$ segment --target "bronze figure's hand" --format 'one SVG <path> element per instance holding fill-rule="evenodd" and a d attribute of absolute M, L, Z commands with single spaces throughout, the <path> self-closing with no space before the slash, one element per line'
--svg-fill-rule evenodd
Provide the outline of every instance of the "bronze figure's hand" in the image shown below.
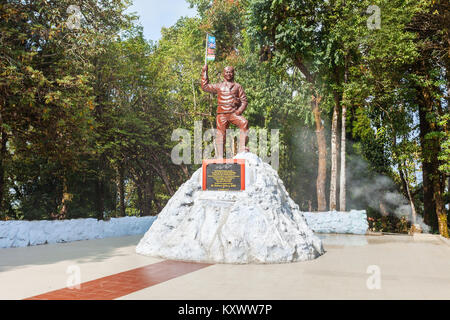
<path fill-rule="evenodd" d="M 239 98 L 235 97 L 234 96 L 233 103 L 234 107 L 237 109 L 241 106 L 241 102 Z"/>
<path fill-rule="evenodd" d="M 206 64 L 202 67 L 202 71 L 205 72 L 206 71 L 207 73 L 208 69 L 208 65 Z"/>

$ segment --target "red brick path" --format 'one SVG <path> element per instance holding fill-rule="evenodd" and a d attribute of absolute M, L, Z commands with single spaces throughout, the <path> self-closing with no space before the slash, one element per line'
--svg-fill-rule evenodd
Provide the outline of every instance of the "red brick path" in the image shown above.
<path fill-rule="evenodd" d="M 111 300 L 146 288 L 169 280 L 209 266 L 212 264 L 197 263 L 166 260 L 161 262 L 119 273 L 87 282 L 81 284 L 79 289 L 73 288 L 65 288 L 49 292 L 28 298 L 25 300 Z"/>

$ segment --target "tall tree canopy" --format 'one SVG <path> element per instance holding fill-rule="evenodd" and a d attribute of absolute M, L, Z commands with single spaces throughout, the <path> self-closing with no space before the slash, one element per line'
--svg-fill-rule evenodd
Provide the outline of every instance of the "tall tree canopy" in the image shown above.
<path fill-rule="evenodd" d="M 194 126 L 200 122 L 205 130 L 215 125 L 215 98 L 200 90 L 200 72 L 203 64 L 206 32 L 217 38 L 217 60 L 209 65 L 211 81 L 220 81 L 223 68 L 229 64 L 235 67 L 237 80 L 245 89 L 250 102 L 245 114 L 252 129 L 280 129 L 280 174 L 290 194 L 304 211 L 366 209 L 375 229 L 406 232 L 408 227 L 423 220 L 433 231 L 448 237 L 450 161 L 449 106 L 449 6 L 446 1 L 408 0 L 380 1 L 332 0 L 323 1 L 269 0 L 187 0 L 199 12 L 195 18 L 181 18 L 172 26 L 162 29 L 162 37 L 157 43 L 145 39 L 136 17 L 126 11 L 132 1 L 119 0 L 33 1 L 6 0 L 0 3 L 0 209 L 2 219 L 57 219 L 158 214 L 168 200 L 199 164 L 172 163 L 171 151 L 178 142 L 171 140 L 173 130 L 182 128 L 194 135 Z"/>

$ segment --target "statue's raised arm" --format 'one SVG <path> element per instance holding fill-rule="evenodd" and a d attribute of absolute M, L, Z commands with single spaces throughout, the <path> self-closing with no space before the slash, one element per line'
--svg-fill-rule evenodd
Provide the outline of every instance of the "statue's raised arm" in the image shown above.
<path fill-rule="evenodd" d="M 215 85 L 209 84 L 208 71 L 208 66 L 209 65 L 205 64 L 202 69 L 201 86 L 202 90 L 206 92 L 213 93 L 217 93 L 217 85 Z"/>

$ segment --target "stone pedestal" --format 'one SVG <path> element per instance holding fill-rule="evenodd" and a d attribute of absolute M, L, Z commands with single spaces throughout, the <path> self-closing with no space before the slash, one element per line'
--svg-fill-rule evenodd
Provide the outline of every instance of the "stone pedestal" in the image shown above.
<path fill-rule="evenodd" d="M 245 160 L 245 191 L 202 191 L 202 169 L 197 170 L 187 182 L 183 184 L 169 201 L 136 248 L 137 253 L 161 258 L 214 263 L 282 263 L 314 259 L 324 253 L 321 240 L 313 234 L 299 208 L 289 196 L 277 172 L 251 152 L 239 153 L 235 158 Z"/>

